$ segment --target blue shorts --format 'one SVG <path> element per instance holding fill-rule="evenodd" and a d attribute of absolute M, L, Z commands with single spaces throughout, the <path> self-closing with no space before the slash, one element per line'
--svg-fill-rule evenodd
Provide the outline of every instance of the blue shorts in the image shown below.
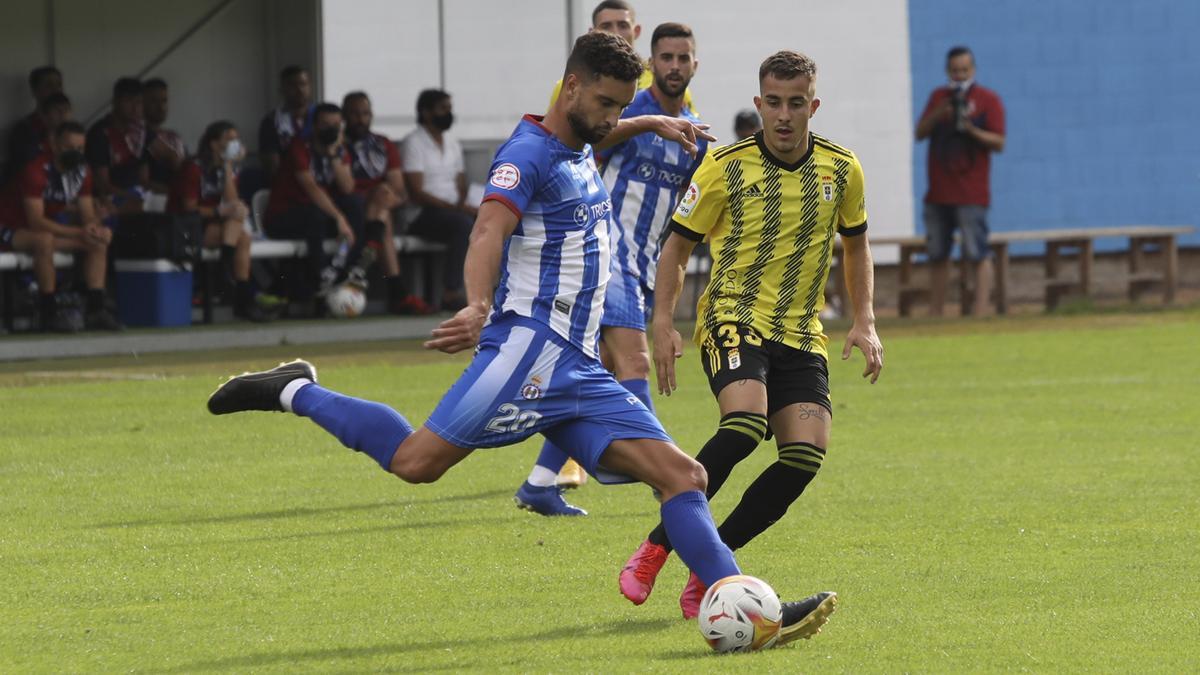
<path fill-rule="evenodd" d="M 515 444 L 539 432 L 567 453 L 602 483 L 633 482 L 630 477 L 608 472 L 600 466 L 604 451 L 615 440 L 648 438 L 672 442 L 655 416 L 594 359 L 567 342 L 544 324 L 524 317 L 508 315 L 483 329 L 475 358 L 427 419 L 425 426 L 448 442 L 463 448 L 489 448 Z"/>
<path fill-rule="evenodd" d="M 603 314 L 601 320 L 601 327 L 620 327 L 629 328 L 645 332 L 651 317 L 653 308 L 653 290 L 647 288 L 641 280 L 633 276 L 621 273 L 618 265 L 610 277 L 607 287 Z"/>
<path fill-rule="evenodd" d="M 988 244 L 988 228 L 986 220 L 987 207 L 974 205 L 947 205 L 926 203 L 923 210 L 923 217 L 927 238 L 928 257 L 933 262 L 945 260 L 950 256 L 955 229 L 961 233 L 962 258 L 974 262 L 982 261 L 990 255 L 990 248 Z"/>

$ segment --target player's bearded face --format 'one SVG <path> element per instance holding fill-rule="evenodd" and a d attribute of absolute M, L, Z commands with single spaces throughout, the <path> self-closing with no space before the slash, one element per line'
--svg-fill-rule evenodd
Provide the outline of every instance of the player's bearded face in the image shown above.
<path fill-rule="evenodd" d="M 696 63 L 694 57 L 692 41 L 686 37 L 661 38 L 655 46 L 655 53 L 652 58 L 651 66 L 656 88 L 671 98 L 683 95 L 694 74 Z"/>
<path fill-rule="evenodd" d="M 567 120 L 576 136 L 585 143 L 594 144 L 602 140 L 616 125 L 622 110 L 632 99 L 636 82 L 622 82 L 607 76 L 602 76 L 593 82 L 580 82 L 576 96 L 566 115 Z"/>
<path fill-rule="evenodd" d="M 769 73 L 760 84 L 761 95 L 755 98 L 755 104 L 762 119 L 764 140 L 773 152 L 790 161 L 796 159 L 786 156 L 798 152 L 807 139 L 810 118 L 819 106 L 820 102 L 815 96 L 815 83 L 808 76 L 800 76 L 785 80 Z"/>

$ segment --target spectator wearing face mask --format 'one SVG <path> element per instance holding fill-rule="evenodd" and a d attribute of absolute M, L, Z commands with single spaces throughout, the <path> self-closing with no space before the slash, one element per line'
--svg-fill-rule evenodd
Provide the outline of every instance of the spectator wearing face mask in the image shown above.
<path fill-rule="evenodd" d="M 107 257 L 113 233 L 100 222 L 92 197 L 92 173 L 84 160 L 85 130 L 78 122 L 66 121 L 59 125 L 53 134 L 49 150 L 27 163 L 16 179 L 6 187 L 0 202 L 0 246 L 20 244 L 18 232 L 47 233 L 51 236 L 49 257 L 41 250 L 34 250 L 35 266 L 41 297 L 42 327 L 55 330 L 76 331 L 77 326 L 65 325 L 57 311 L 55 294 L 56 282 L 52 259 L 53 251 L 72 251 L 82 253 L 84 282 L 86 286 L 86 307 L 84 324 L 88 329 L 121 330 L 122 326 L 107 308 L 105 288 Z"/>
<path fill-rule="evenodd" d="M 355 182 L 350 168 L 351 160 L 344 140 L 342 111 L 335 103 L 321 103 L 315 108 L 314 131 L 311 137 L 294 139 L 283 157 L 273 182 L 265 218 L 265 231 L 269 237 L 279 239 L 304 239 L 307 243 L 307 274 L 298 288 L 301 300 L 312 299 L 315 286 L 319 296 L 326 291 L 356 263 L 365 239 L 365 212 L 362 197 L 355 194 Z M 344 245 L 345 252 L 332 259 L 323 251 L 323 239 L 337 237 Z M 317 303 L 317 313 L 323 312 L 324 303 Z"/>
<path fill-rule="evenodd" d="M 446 243 L 449 248 L 444 280 L 443 309 L 457 310 L 466 304 L 463 289 L 463 266 L 477 207 L 466 203 L 467 188 L 462 147 L 456 138 L 448 132 L 454 120 L 451 96 L 443 90 L 427 89 L 418 94 L 416 109 L 419 126 L 404 139 L 402 153 L 404 172 L 412 202 L 421 210 L 408 229 L 412 233 L 431 240 Z"/>
<path fill-rule="evenodd" d="M 233 308 L 235 316 L 255 322 L 267 321 L 271 318 L 256 304 L 254 290 L 251 280 L 250 235 L 243 226 L 250 210 L 238 195 L 238 176 L 245 153 L 237 128 L 230 122 L 222 120 L 209 125 L 201 138 L 196 156 L 184 161 L 173 183 L 167 209 L 172 213 L 198 213 L 204 222 L 204 247 L 219 247 L 223 286 L 233 287 Z"/>

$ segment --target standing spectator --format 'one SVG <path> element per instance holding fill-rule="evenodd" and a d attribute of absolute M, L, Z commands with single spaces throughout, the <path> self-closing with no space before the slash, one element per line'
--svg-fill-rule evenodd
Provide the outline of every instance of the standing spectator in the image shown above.
<path fill-rule="evenodd" d="M 169 112 L 168 84 L 163 80 L 155 77 L 143 83 L 144 112 L 146 127 L 146 153 L 145 162 L 148 172 L 145 183 L 151 191 L 161 194 L 167 194 L 174 181 L 174 177 L 188 155 L 186 146 L 181 135 L 175 131 L 163 127 Z"/>
<path fill-rule="evenodd" d="M 110 206 L 120 213 L 141 212 L 144 197 L 143 166 L 147 135 L 144 121 L 143 88 L 140 80 L 124 77 L 117 80 L 113 87 L 112 112 L 95 123 L 87 133 L 86 152 L 87 160 L 94 174 L 96 196 L 103 202 L 101 211 Z"/>
<path fill-rule="evenodd" d="M 256 304 L 253 286 L 250 278 L 251 264 L 250 252 L 251 236 L 244 226 L 250 208 L 239 199 L 237 181 L 240 166 L 245 154 L 238 131 L 230 121 L 217 121 L 207 127 L 198 147 L 197 156 L 183 163 L 173 184 L 167 209 L 172 213 L 198 213 L 204 222 L 204 247 L 219 246 L 223 285 L 227 287 L 232 283 L 234 289 L 233 308 L 235 316 L 257 322 L 269 320 L 269 316 Z"/>
<path fill-rule="evenodd" d="M 756 110 L 752 109 L 744 109 L 735 114 L 734 125 L 734 132 L 736 140 L 742 140 L 753 135 L 762 129 L 761 120 Z"/>
<path fill-rule="evenodd" d="M 301 300 L 312 298 L 314 284 L 319 282 L 322 295 L 343 272 L 356 261 L 364 239 L 364 207 L 362 198 L 354 193 L 354 180 L 350 168 L 351 160 L 344 141 L 341 109 L 333 103 L 321 103 L 315 109 L 313 135 L 308 139 L 296 138 L 282 159 L 272 187 L 265 218 L 265 229 L 268 236 L 274 238 L 300 238 L 307 242 L 308 271 L 300 286 Z M 322 248 L 327 237 L 339 237 L 349 252 L 332 264 Z M 317 311 L 323 313 L 323 304 L 318 304 Z"/>
<path fill-rule="evenodd" d="M 444 279 L 443 309 L 455 311 L 464 307 L 463 266 L 477 207 L 466 203 L 467 188 L 462 147 L 456 138 L 448 133 L 454 120 L 451 96 L 446 91 L 428 88 L 419 94 L 416 106 L 418 127 L 403 140 L 403 157 L 404 173 L 412 200 L 421 209 L 409 230 L 419 236 L 448 244 L 449 250 Z"/>
<path fill-rule="evenodd" d="M 16 180 L 7 187 L 0 202 L 0 221 L 11 230 L 49 233 L 53 240 L 49 267 L 45 262 L 44 251 L 36 273 L 41 293 L 41 312 L 44 326 L 62 327 L 46 319 L 56 316 L 54 294 L 56 289 L 52 259 L 53 250 L 84 252 L 83 271 L 86 290 L 85 326 L 92 329 L 121 330 L 122 326 L 106 307 L 105 281 L 108 249 L 112 236 L 111 231 L 100 223 L 92 198 L 92 176 L 84 158 L 85 130 L 78 122 L 66 121 L 55 130 L 50 151 L 38 156 L 24 167 Z"/>
<path fill-rule="evenodd" d="M 34 100 L 34 111 L 17 121 L 10 130 L 7 139 L 6 163 L 3 178 L 5 185 L 22 170 L 27 162 L 35 156 L 28 151 L 29 147 L 42 143 L 56 127 L 48 125 L 44 112 L 44 105 L 49 97 L 56 94 L 61 95 L 63 91 L 63 81 L 61 72 L 53 66 L 46 65 L 34 68 L 29 72 L 28 81 L 31 94 Z"/>
<path fill-rule="evenodd" d="M 929 186 L 924 201 L 924 220 L 932 269 L 930 312 L 935 316 L 943 313 L 949 269 L 949 257 L 955 229 L 961 230 L 962 256 L 972 264 L 975 287 L 973 308 L 978 315 L 988 311 L 993 270 L 988 243 L 987 209 L 990 203 L 990 154 L 1003 151 L 1005 140 L 1004 108 L 997 93 L 975 83 L 975 62 L 973 54 L 966 46 L 956 46 L 949 50 L 946 61 L 949 83 L 931 93 L 915 132 L 917 141 L 930 138 L 927 165 Z"/>
<path fill-rule="evenodd" d="M 373 115 L 370 99 L 365 92 L 358 91 L 345 95 L 342 106 L 355 184 L 355 192 L 365 200 L 366 231 L 382 233 L 375 237 L 369 237 L 368 246 L 378 244 L 377 254 L 388 289 L 388 310 L 395 314 L 428 314 L 434 311 L 422 299 L 408 291 L 401 276 L 394 236 L 395 231 L 393 212 L 408 201 L 398 150 L 393 142 L 384 136 L 370 132 Z"/>
<path fill-rule="evenodd" d="M 312 102 L 312 88 L 310 74 L 306 68 L 296 65 L 289 65 L 280 72 L 280 84 L 283 103 L 280 107 L 268 113 L 261 121 L 259 129 L 259 149 L 260 161 L 269 181 L 274 179 L 282 157 L 287 151 L 293 138 L 309 139 L 313 131 L 315 108 Z"/>
<path fill-rule="evenodd" d="M 65 121 L 72 118 L 72 106 L 68 97 L 61 92 L 54 92 L 39 101 L 35 122 L 29 122 L 29 118 L 24 118 L 14 128 L 8 139 L 8 153 L 4 184 L 14 178 L 29 161 L 50 149 L 52 138 L 52 131 Z"/>

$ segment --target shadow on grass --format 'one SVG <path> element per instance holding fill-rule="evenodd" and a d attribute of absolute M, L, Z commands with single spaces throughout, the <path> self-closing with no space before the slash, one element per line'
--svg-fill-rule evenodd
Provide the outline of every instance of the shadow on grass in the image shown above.
<path fill-rule="evenodd" d="M 359 647 L 349 647 L 249 654 L 187 664 L 158 672 L 177 673 L 211 670 L 242 670 L 286 664 L 299 664 L 340 659 L 354 659 L 453 650 L 490 645 L 510 637 L 489 635 L 472 638 L 440 639 Z M 541 632 L 520 635 L 521 642 L 538 642 L 565 639 L 594 639 L 661 631 L 676 625 L 680 622 L 672 617 L 655 619 L 619 620 L 594 628 L 575 626 L 565 626 Z M 423 671 L 446 669 L 428 665 L 412 666 L 411 671 Z M 467 667 L 466 663 L 457 663 L 452 669 Z"/>
<path fill-rule="evenodd" d="M 198 517 L 164 518 L 153 518 L 129 521 L 97 523 L 90 526 L 95 529 L 168 525 L 190 525 L 231 523 L 278 519 L 299 518 L 317 515 L 387 509 L 404 506 L 490 499 L 511 494 L 509 489 L 496 489 L 477 493 L 458 495 L 450 495 L 426 500 L 414 499 L 401 501 L 321 507 L 304 507 L 274 511 Z"/>

